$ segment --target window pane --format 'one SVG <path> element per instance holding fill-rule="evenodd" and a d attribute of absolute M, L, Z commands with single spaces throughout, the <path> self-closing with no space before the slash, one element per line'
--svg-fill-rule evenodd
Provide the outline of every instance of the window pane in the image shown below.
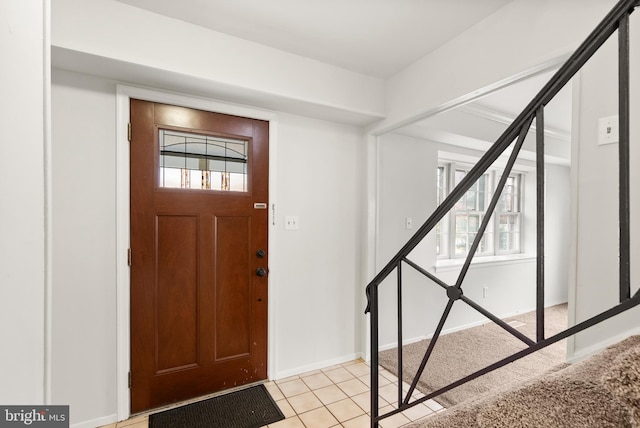
<path fill-rule="evenodd" d="M 513 198 L 514 196 L 514 187 L 515 177 L 508 177 L 505 188 L 505 200 L 504 211 L 513 212 L 514 210 Z"/>
<path fill-rule="evenodd" d="M 436 231 L 436 250 L 439 257 L 463 257 L 467 254 L 472 243 L 478 233 L 494 190 L 491 186 L 492 178 L 497 172 L 493 170 L 485 173 L 465 192 L 455 204 L 448 222 L 439 224 Z M 520 252 L 520 209 L 521 205 L 520 196 L 521 174 L 515 173 L 507 177 L 505 186 L 500 196 L 495 214 L 490 220 L 484 233 L 478 244 L 477 255 L 492 255 L 498 253 Z M 464 165 L 451 164 L 453 169 L 453 173 L 445 166 L 439 166 L 436 179 L 438 204 L 442 202 L 447 195 L 448 190 L 460 184 L 471 170 Z M 453 183 L 446 184 L 447 177 L 452 177 Z"/>
<path fill-rule="evenodd" d="M 445 257 L 449 255 L 448 246 L 449 248 L 449 217 L 447 213 L 436 226 L 436 255 L 439 257 Z M 443 202 L 447 195 L 448 189 L 448 176 L 449 166 L 442 165 L 437 167 L 436 179 L 437 191 L 436 198 L 437 205 L 439 205 Z"/>
<path fill-rule="evenodd" d="M 437 173 L 436 177 L 437 183 L 436 182 L 437 188 L 437 205 L 441 204 L 445 197 L 446 193 L 446 168 L 443 166 L 439 166 L 437 169 Z"/>
<path fill-rule="evenodd" d="M 472 211 L 478 210 L 477 209 L 477 194 L 474 188 L 472 187 L 466 194 L 466 209 Z"/>
<path fill-rule="evenodd" d="M 159 187 L 210 190 L 247 192 L 248 188 L 248 173 L 247 166 L 249 145 L 248 141 L 217 137 L 207 135 L 169 130 L 159 130 Z"/>
<path fill-rule="evenodd" d="M 459 184 L 466 174 L 466 171 L 462 170 L 456 169 L 454 176 L 455 186 Z M 455 206 L 456 211 L 457 210 L 465 210 L 466 208 L 466 194 L 465 194 L 458 200 Z"/>
<path fill-rule="evenodd" d="M 478 204 L 477 211 L 485 211 L 485 206 L 487 193 L 488 177 L 485 173 L 479 178 L 478 195 Z"/>
<path fill-rule="evenodd" d="M 463 255 L 467 253 L 467 248 L 468 238 L 466 234 L 456 234 L 455 243 L 455 254 L 458 255 Z"/>
<path fill-rule="evenodd" d="M 498 209 L 503 212 L 519 212 L 518 187 L 518 178 L 514 176 L 510 176 L 507 180 L 499 201 Z"/>
<path fill-rule="evenodd" d="M 456 234 L 461 233 L 466 233 L 468 230 L 467 214 L 457 214 L 455 218 L 456 218 L 456 224 L 455 226 Z"/>
<path fill-rule="evenodd" d="M 487 245 L 487 236 L 485 233 L 482 238 L 478 247 L 478 250 L 476 250 L 480 253 L 484 253 L 488 251 L 489 251 L 489 249 Z"/>
<path fill-rule="evenodd" d="M 519 251 L 520 247 L 520 216 L 517 214 L 502 214 L 500 217 L 499 232 L 498 243 L 499 247 L 498 250 L 505 252 Z"/>
<path fill-rule="evenodd" d="M 181 169 L 175 168 L 161 168 L 161 175 L 160 179 L 161 187 L 174 188 L 181 188 Z"/>
<path fill-rule="evenodd" d="M 243 191 L 247 188 L 246 181 L 246 174 L 240 173 L 229 173 L 229 191 Z"/>
<path fill-rule="evenodd" d="M 480 215 L 476 214 L 474 214 L 468 216 L 468 224 L 469 232 L 477 232 L 479 228 L 480 224 Z"/>

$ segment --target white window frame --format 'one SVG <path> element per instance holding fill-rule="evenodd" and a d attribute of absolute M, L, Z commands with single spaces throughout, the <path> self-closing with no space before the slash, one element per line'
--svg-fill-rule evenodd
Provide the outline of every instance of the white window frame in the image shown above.
<path fill-rule="evenodd" d="M 503 211 L 500 201 L 497 205 L 494 215 L 498 218 L 502 215 L 517 218 L 518 228 L 516 241 L 517 245 L 514 249 L 506 250 L 500 250 L 500 223 L 496 221 L 495 228 L 495 255 L 519 254 L 523 252 L 523 246 L 524 242 L 523 238 L 524 222 L 523 208 L 524 204 L 524 191 L 523 178 L 524 174 L 521 172 L 512 170 L 509 176 L 515 178 L 516 182 L 516 187 L 517 197 L 515 202 L 518 206 L 516 211 Z M 497 171 L 497 173 L 501 175 L 504 171 Z M 505 185 L 503 192 L 506 190 L 507 185 Z"/>
<path fill-rule="evenodd" d="M 498 203 L 485 232 L 485 237 L 491 240 L 486 251 L 477 250 L 474 257 L 505 256 L 524 253 L 524 207 L 525 203 L 524 186 L 524 171 L 512 170 L 509 176 L 516 179 L 516 199 L 517 211 L 502 212 L 502 202 Z M 440 254 L 436 251 L 437 260 L 460 260 L 467 258 L 468 252 L 455 254 L 456 226 L 452 219 L 456 212 L 455 205 L 443 218 L 436 227 L 436 244 L 440 250 Z M 462 170 L 467 173 L 474 166 L 468 163 L 453 161 L 440 161 L 438 165 L 437 180 L 442 167 L 444 170 L 444 181 L 442 188 L 436 181 L 438 204 L 455 188 L 455 170 Z M 501 214 L 516 218 L 519 228 L 515 233 L 518 244 L 509 250 L 500 250 L 500 223 L 496 220 Z M 491 168 L 486 173 L 486 189 L 484 193 L 484 207 L 488 206 L 498 181 L 504 171 L 498 168 Z M 473 215 L 477 215 L 480 223 L 483 211 L 457 210 L 461 213 L 467 212 Z M 472 238 L 467 243 L 468 249 L 472 244 Z"/>

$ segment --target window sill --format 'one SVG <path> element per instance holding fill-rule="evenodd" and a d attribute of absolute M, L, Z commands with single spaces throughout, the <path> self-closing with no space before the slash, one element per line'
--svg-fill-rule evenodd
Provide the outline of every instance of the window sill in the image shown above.
<path fill-rule="evenodd" d="M 520 263 L 524 263 L 535 262 L 537 256 L 530 254 L 508 254 L 510 255 L 492 256 L 483 256 L 474 258 L 471 263 L 471 268 L 478 267 L 490 267 Z M 441 272 L 445 272 L 459 270 L 464 265 L 465 259 L 461 258 L 459 259 L 444 259 L 436 261 L 435 269 L 436 273 Z"/>

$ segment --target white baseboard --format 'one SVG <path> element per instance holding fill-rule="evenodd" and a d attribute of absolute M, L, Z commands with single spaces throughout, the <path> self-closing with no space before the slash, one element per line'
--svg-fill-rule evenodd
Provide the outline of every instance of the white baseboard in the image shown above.
<path fill-rule="evenodd" d="M 482 320 L 475 322 L 466 324 L 448 329 L 442 331 L 441 336 L 478 326 L 486 324 L 492 321 L 487 320 Z M 434 334 L 428 334 L 430 335 L 419 336 L 408 339 L 403 340 L 403 346 L 413 343 L 432 338 Z M 379 347 L 379 351 L 383 351 L 397 347 L 397 343 L 389 343 L 391 344 L 386 344 Z"/>
<path fill-rule="evenodd" d="M 332 359 L 322 361 L 315 363 L 286 370 L 278 371 L 273 377 L 272 375 L 270 380 L 274 380 L 283 379 L 288 377 L 293 376 L 312 371 L 355 360 L 363 358 L 363 353 L 355 353 L 344 356 Z"/>
<path fill-rule="evenodd" d="M 444 335 L 464 330 L 493 322 L 491 320 L 487 319 L 477 321 L 448 329 L 442 331 L 441 335 Z M 517 311 L 499 315 L 500 320 L 513 317 L 536 310 L 536 308 L 525 310 Z M 433 337 L 433 333 L 428 335 L 415 337 L 403 340 L 403 346 Z M 396 348 L 398 343 L 394 343 L 386 344 L 379 347 L 380 351 Z M 548 303 L 544 306 L 546 308 L 566 303 L 568 303 L 565 301 L 554 303 Z"/>
<path fill-rule="evenodd" d="M 444 336 L 448 334 L 474 327 L 492 322 L 488 320 L 481 320 L 456 327 L 451 328 L 444 330 L 443 329 L 439 336 Z M 410 339 L 406 339 L 402 341 L 402 346 L 408 345 L 412 343 L 419 342 L 422 340 L 430 339 L 433 337 L 433 333 L 422 336 L 413 337 Z M 385 351 L 389 349 L 397 348 L 398 344 L 394 342 L 383 345 L 379 347 L 380 351 Z"/>
<path fill-rule="evenodd" d="M 431 336 L 419 336 L 412 338 L 403 340 L 403 346 L 413 343 L 428 339 L 433 335 L 429 335 Z M 383 351 L 396 348 L 397 347 L 397 343 L 389 343 L 391 344 L 387 344 L 379 346 L 379 351 Z M 442 333 L 445 334 L 447 333 Z"/>
<path fill-rule="evenodd" d="M 640 327 L 636 327 L 602 341 L 583 349 L 581 349 L 571 355 L 567 355 L 567 362 L 571 364 L 585 359 L 601 351 L 607 347 L 615 344 L 633 335 L 640 334 Z"/>
<path fill-rule="evenodd" d="M 69 428 L 92 428 L 101 427 L 107 425 L 113 424 L 118 422 L 117 414 L 114 414 L 82 422 L 71 424 Z"/>

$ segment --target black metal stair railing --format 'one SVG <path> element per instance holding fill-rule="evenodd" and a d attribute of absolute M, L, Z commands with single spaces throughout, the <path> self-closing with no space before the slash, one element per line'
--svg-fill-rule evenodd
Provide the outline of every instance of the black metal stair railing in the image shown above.
<path fill-rule="evenodd" d="M 640 289 L 631 297 L 630 272 L 630 233 L 629 132 L 630 111 L 629 92 L 629 16 L 640 4 L 639 0 L 620 0 L 498 139 L 409 240 L 366 287 L 368 303 L 365 313 L 370 313 L 371 381 L 371 427 L 377 427 L 380 420 L 415 406 L 476 378 L 577 333 L 640 304 Z M 545 339 L 544 324 L 544 108 L 616 30 L 618 32 L 619 102 L 619 280 L 619 304 L 610 309 L 550 337 Z M 530 339 L 463 294 L 462 284 L 513 166 L 534 120 L 536 124 L 537 238 L 536 289 L 536 341 Z M 459 299 L 526 344 L 527 348 L 411 402 L 411 398 L 452 308 Z M 410 253 L 454 206 L 479 178 L 512 144 L 513 148 L 503 173 L 497 185 L 485 215 L 455 284 L 449 285 L 408 258 Z M 406 394 L 403 390 L 402 375 L 402 269 L 404 263 L 423 275 L 445 290 L 449 299 L 416 374 Z M 378 389 L 378 336 L 379 322 L 378 287 L 394 270 L 397 274 L 398 378 L 398 407 L 383 415 L 379 414 Z"/>

